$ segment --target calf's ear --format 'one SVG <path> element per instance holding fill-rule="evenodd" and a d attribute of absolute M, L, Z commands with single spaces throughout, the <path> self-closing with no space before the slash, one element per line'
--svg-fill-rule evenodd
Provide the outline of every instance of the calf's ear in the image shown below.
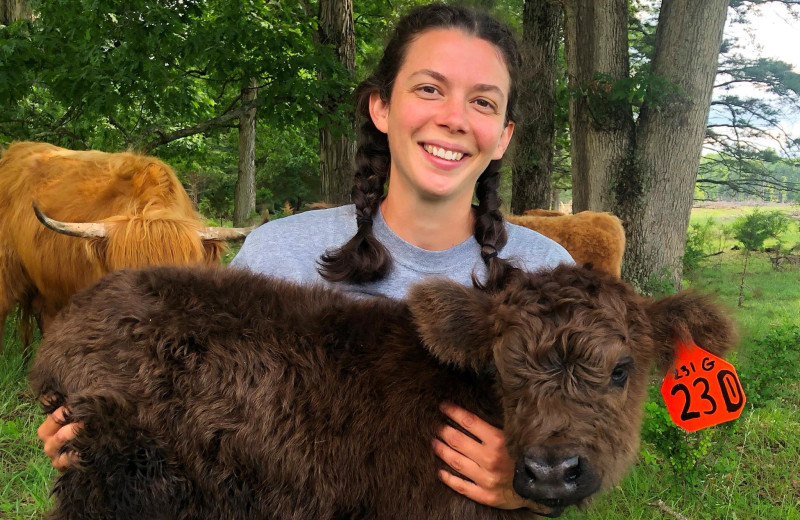
<path fill-rule="evenodd" d="M 429 280 L 411 288 L 408 295 L 407 302 L 419 335 L 427 349 L 442 362 L 480 373 L 493 363 L 492 344 L 495 336 L 490 315 L 492 305 L 489 295 L 477 289 L 464 286 L 448 280 Z"/>
<path fill-rule="evenodd" d="M 738 337 L 735 325 L 728 313 L 719 305 L 706 296 L 690 291 L 684 291 L 674 295 L 652 302 L 647 310 L 653 329 L 653 339 L 662 369 L 667 369 L 673 360 L 677 343 L 675 339 L 689 340 L 689 335 L 699 347 L 721 357 L 734 346 Z"/>

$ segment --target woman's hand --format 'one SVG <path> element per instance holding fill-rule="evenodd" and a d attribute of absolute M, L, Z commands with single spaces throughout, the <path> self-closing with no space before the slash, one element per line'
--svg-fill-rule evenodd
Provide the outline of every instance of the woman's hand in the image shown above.
<path fill-rule="evenodd" d="M 76 453 L 68 451 L 63 453 L 62 449 L 66 443 L 74 438 L 80 427 L 79 423 L 65 423 L 64 415 L 65 411 L 65 407 L 59 407 L 51 414 L 47 416 L 45 421 L 39 427 L 37 433 L 39 438 L 43 443 L 44 452 L 48 455 L 54 468 L 60 471 L 64 471 L 68 466 L 76 460 Z"/>
<path fill-rule="evenodd" d="M 441 403 L 440 410 L 456 423 L 482 441 L 478 442 L 453 427 L 445 425 L 440 430 L 437 438 L 433 440 L 434 451 L 448 466 L 471 481 L 466 480 L 446 470 L 439 471 L 439 478 L 448 486 L 457 492 L 479 503 L 501 509 L 516 509 L 524 507 L 533 507 L 532 503 L 517 495 L 512 486 L 514 474 L 514 465 L 505 448 L 505 439 L 502 431 L 485 422 L 475 415 L 453 404 Z"/>

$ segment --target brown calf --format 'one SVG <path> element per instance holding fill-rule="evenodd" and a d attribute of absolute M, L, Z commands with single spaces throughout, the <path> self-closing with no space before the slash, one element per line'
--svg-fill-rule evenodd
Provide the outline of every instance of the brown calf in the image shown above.
<path fill-rule="evenodd" d="M 642 298 L 614 276 L 563 265 L 551 271 L 518 274 L 503 291 L 491 294 L 443 280 L 426 281 L 413 288 L 406 302 L 383 299 L 354 300 L 344 294 L 318 287 L 303 287 L 237 270 L 153 269 L 113 273 L 77 296 L 56 320 L 40 348 L 31 375 L 32 389 L 53 407 L 66 404 L 70 419 L 84 426 L 67 448 L 77 450 L 82 461 L 59 476 L 52 519 L 139 518 L 190 519 L 499 519 L 530 518 L 530 511 L 499 511 L 478 504 L 448 489 L 436 477 L 438 463 L 430 444 L 442 419 L 437 407 L 443 400 L 457 403 L 505 430 L 508 451 L 516 464 L 515 491 L 541 505 L 541 513 L 557 516 L 566 506 L 584 503 L 591 495 L 616 483 L 635 459 L 648 377 L 654 363 L 671 360 L 674 335 L 688 332 L 705 348 L 720 355 L 732 345 L 734 333 L 730 322 L 720 310 L 701 296 L 686 292 L 655 302 Z"/>

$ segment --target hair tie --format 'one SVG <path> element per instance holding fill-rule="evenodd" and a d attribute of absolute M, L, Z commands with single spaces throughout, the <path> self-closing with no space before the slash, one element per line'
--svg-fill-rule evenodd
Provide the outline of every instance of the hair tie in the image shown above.
<path fill-rule="evenodd" d="M 356 220 L 357 220 L 357 224 L 359 227 L 363 224 L 367 224 L 372 225 L 373 221 L 372 217 L 368 216 L 361 215 L 357 215 Z"/>
<path fill-rule="evenodd" d="M 490 244 L 483 244 L 481 247 L 481 256 L 483 257 L 484 261 L 488 262 L 492 258 L 498 256 L 498 251 L 496 247 Z"/>

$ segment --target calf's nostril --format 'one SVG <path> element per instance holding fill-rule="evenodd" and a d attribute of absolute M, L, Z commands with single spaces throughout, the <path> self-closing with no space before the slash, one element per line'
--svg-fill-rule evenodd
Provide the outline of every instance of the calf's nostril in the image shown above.
<path fill-rule="evenodd" d="M 574 456 L 564 461 L 563 465 L 564 469 L 564 482 L 569 483 L 567 484 L 577 481 L 580 476 L 582 472 L 580 466 L 580 461 L 578 456 Z"/>

